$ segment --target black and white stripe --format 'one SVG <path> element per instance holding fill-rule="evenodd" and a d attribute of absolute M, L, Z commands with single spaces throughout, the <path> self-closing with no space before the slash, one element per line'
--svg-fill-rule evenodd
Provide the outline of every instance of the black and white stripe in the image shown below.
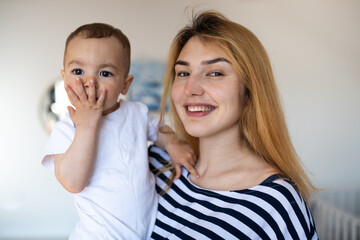
<path fill-rule="evenodd" d="M 189 173 L 184 168 L 181 178 L 175 181 L 170 190 L 163 196 L 159 196 L 159 204 L 157 217 L 151 239 L 158 239 L 318 239 L 312 217 L 303 199 L 292 182 L 281 179 L 268 179 L 261 184 L 250 189 L 235 191 L 211 191 L 200 188 L 191 183 L 187 177 Z M 166 152 L 152 145 L 149 149 L 150 168 L 154 170 L 161 167 L 170 159 Z M 159 194 L 166 187 L 165 182 L 168 178 L 170 173 L 166 171 L 157 177 L 156 189 Z"/>

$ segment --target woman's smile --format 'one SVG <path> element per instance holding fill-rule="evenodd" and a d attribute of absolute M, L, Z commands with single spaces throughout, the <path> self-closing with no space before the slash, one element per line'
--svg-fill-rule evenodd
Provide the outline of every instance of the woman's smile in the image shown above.
<path fill-rule="evenodd" d="M 244 100 L 244 86 L 234 70 L 232 65 L 226 53 L 217 45 L 211 42 L 205 42 L 196 37 L 192 37 L 186 44 L 180 53 L 175 66 L 175 77 L 172 88 L 172 98 L 180 118 L 186 130 L 191 136 L 204 137 L 218 136 L 219 133 L 231 128 L 238 123 L 243 106 Z M 238 128 L 233 130 L 239 132 Z"/>
<path fill-rule="evenodd" d="M 205 116 L 209 114 L 216 109 L 216 107 L 211 105 L 195 104 L 187 104 L 189 105 L 185 105 L 184 107 L 188 116 L 195 117 L 200 117 Z"/>

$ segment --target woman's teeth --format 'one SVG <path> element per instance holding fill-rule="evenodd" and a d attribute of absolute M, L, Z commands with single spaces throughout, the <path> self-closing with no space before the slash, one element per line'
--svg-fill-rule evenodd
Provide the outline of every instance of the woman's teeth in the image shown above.
<path fill-rule="evenodd" d="M 202 112 L 209 111 L 213 109 L 213 107 L 207 106 L 189 106 L 187 107 L 189 112 Z"/>

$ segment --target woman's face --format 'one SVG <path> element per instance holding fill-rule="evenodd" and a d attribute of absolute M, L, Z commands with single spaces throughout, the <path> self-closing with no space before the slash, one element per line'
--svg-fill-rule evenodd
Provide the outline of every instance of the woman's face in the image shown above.
<path fill-rule="evenodd" d="M 208 42 L 202 41 L 197 37 L 192 37 L 186 44 L 180 53 L 175 65 L 175 76 L 171 92 L 173 101 L 177 112 L 188 134 L 195 137 L 208 137 L 215 136 L 230 131 L 239 131 L 239 120 L 245 98 L 245 89 L 235 71 L 229 58 L 222 49 L 213 42 Z"/>

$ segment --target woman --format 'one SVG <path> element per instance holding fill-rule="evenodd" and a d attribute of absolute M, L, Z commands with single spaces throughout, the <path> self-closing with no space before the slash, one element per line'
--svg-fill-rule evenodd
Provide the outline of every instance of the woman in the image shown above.
<path fill-rule="evenodd" d="M 177 35 L 171 45 L 161 111 L 163 117 L 168 93 L 170 93 L 170 113 L 177 136 L 192 146 L 198 158 L 196 169 L 201 177 L 195 177 L 184 170 L 180 178 L 175 181 L 169 171 L 164 170 L 169 157 L 166 153 L 155 147 L 150 147 L 151 167 L 158 173 L 157 190 L 160 195 L 158 213 L 152 238 L 159 239 L 317 239 L 314 223 L 305 201 L 314 188 L 303 169 L 290 140 L 268 57 L 260 41 L 248 30 L 242 26 L 227 19 L 219 13 L 208 11 L 194 17 L 192 24 L 182 29 Z"/>

